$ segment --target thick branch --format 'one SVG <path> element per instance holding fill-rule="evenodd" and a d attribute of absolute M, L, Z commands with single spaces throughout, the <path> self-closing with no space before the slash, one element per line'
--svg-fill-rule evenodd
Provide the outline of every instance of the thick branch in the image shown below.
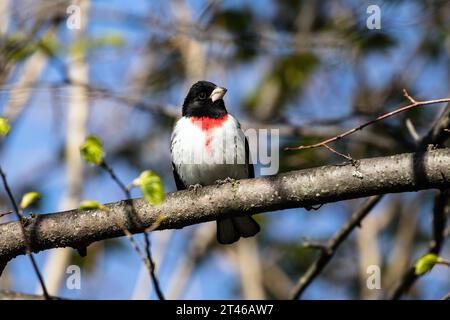
<path fill-rule="evenodd" d="M 360 207 L 353 213 L 352 217 L 336 234 L 327 244 L 321 246 L 321 253 L 315 262 L 310 266 L 302 277 L 298 281 L 293 290 L 292 298 L 298 299 L 315 278 L 320 274 L 330 261 L 338 247 L 346 238 L 353 229 L 360 224 L 360 223 L 372 209 L 374 205 L 382 199 L 383 195 L 379 195 L 370 198 Z M 417 151 L 425 151 L 431 143 L 441 147 L 446 138 L 446 131 L 450 124 L 450 106 L 447 106 L 431 129 L 425 137 L 421 139 L 417 139 Z M 445 219 L 433 219 L 435 225 L 434 230 L 440 230 L 439 225 L 445 226 Z M 414 281 L 415 268 L 413 267 L 407 272 L 413 276 L 405 276 L 403 281 Z M 442 241 L 439 232 L 434 232 L 435 242 L 440 244 Z M 400 283 L 399 287 L 403 290 L 408 288 Z M 330 148 L 328 145 L 323 146 Z M 337 151 L 332 151 L 337 153 Z"/>
<path fill-rule="evenodd" d="M 327 166 L 280 174 L 275 176 L 244 180 L 219 186 L 209 186 L 196 191 L 181 191 L 167 194 L 166 200 L 162 205 L 153 207 L 141 199 L 132 200 L 136 215 L 132 215 L 125 201 L 121 201 L 107 205 L 108 210 L 99 210 L 85 211 L 75 210 L 31 217 L 27 222 L 26 230 L 29 236 L 32 251 L 36 252 L 57 247 L 79 247 L 97 241 L 124 235 L 123 226 L 132 233 L 142 232 L 145 228 L 159 223 L 158 229 L 174 229 L 226 217 L 240 216 L 296 207 L 303 207 L 387 193 L 404 192 L 436 188 L 442 189 L 450 187 L 450 149 L 441 149 L 422 153 L 406 154 L 361 160 L 355 165 L 348 164 L 344 165 Z M 18 221 L 0 225 L 0 260 L 6 260 L 25 253 L 25 246 Z M 162 216 L 166 217 L 161 221 Z"/>

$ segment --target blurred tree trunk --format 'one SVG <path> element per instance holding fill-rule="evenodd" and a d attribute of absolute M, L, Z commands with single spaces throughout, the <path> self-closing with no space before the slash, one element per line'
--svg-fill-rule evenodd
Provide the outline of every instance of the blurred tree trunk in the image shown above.
<path fill-rule="evenodd" d="M 0 37 L 2 37 L 5 35 L 8 28 L 9 22 L 9 16 L 10 18 L 9 9 L 10 1 L 8 0 L 4 0 L 0 1 L 0 14 L 2 18 L 1 20 L 0 18 Z"/>
<path fill-rule="evenodd" d="M 9 14 L 9 0 L 2 0 L 4 1 L 0 1 L 0 15 L 3 19 L 0 19 L 0 39 L 4 37 L 6 34 L 8 28 L 10 15 Z M 0 276 L 0 288 L 7 290 L 11 287 L 11 284 L 12 280 L 10 274 L 7 269 L 6 269 L 1 278 Z M 2 76 L 0 76 L 0 85 L 2 82 Z"/>
<path fill-rule="evenodd" d="M 414 238 L 416 235 L 420 205 L 424 201 L 423 196 L 419 196 L 412 200 L 410 204 L 405 206 L 401 211 L 397 228 L 394 239 L 394 244 L 388 259 L 385 274 L 382 280 L 383 287 L 392 285 L 408 268 L 412 255 L 413 257 L 414 242 Z"/>
<path fill-rule="evenodd" d="M 22 73 L 13 89 L 11 89 L 9 98 L 4 110 L 5 116 L 12 122 L 16 120 L 28 104 L 34 91 L 33 87 L 37 84 L 42 73 L 46 68 L 49 58 L 43 51 L 38 50 L 29 57 L 25 62 Z M 46 37 L 54 37 L 55 35 L 56 27 L 52 27 L 46 34 Z"/>
<path fill-rule="evenodd" d="M 245 300 L 261 299 L 265 299 L 265 293 L 263 284 L 262 267 L 259 255 L 258 247 L 255 238 L 249 238 L 245 239 L 242 239 L 236 244 L 238 255 L 237 254 L 239 270 L 241 281 L 242 295 Z"/>
<path fill-rule="evenodd" d="M 374 265 L 379 266 L 381 270 L 383 264 L 382 257 L 382 253 L 379 244 L 379 238 L 380 232 L 386 228 L 386 227 L 398 213 L 398 197 L 394 196 L 390 203 L 382 209 L 384 211 L 378 214 L 373 213 L 362 221 L 361 228 L 357 230 L 356 236 L 356 240 L 359 257 L 359 262 L 360 294 L 360 298 L 373 300 L 379 298 L 381 290 L 375 289 L 369 289 L 367 282 L 369 276 L 368 272 L 368 267 Z M 381 280 L 383 281 L 383 276 Z"/>
<path fill-rule="evenodd" d="M 199 262 L 207 253 L 209 248 L 214 242 L 216 238 L 216 230 L 215 223 L 209 223 L 195 227 L 194 234 L 184 257 L 179 265 L 172 274 L 168 287 L 168 298 L 174 300 L 182 298 L 192 274 Z"/>
<path fill-rule="evenodd" d="M 10 122 L 16 121 L 29 103 L 33 93 L 35 84 L 37 84 L 43 71 L 47 65 L 48 57 L 44 52 L 38 50 L 26 59 L 21 73 L 11 89 L 6 103 L 3 110 L 4 116 L 8 118 Z M 11 4 L 9 0 L 0 1 L 0 39 L 7 36 L 6 32 L 8 31 L 10 14 L 11 10 L 10 6 Z M 0 287 L 4 289 L 8 289 L 12 282 L 9 272 L 6 272 L 0 279 Z M 0 83 L 1 83 L 10 76 L 15 65 L 6 69 L 10 72 L 3 72 L 0 76 Z M 56 27 L 52 25 L 45 35 L 47 37 L 54 37 L 55 35 Z M 42 289 L 38 286 L 40 291 Z"/>
<path fill-rule="evenodd" d="M 65 154 L 67 181 L 66 193 L 60 204 L 60 210 L 68 210 L 78 207 L 82 197 L 83 181 L 83 163 L 79 153 L 79 147 L 83 142 L 86 136 L 86 130 L 89 106 L 88 92 L 84 84 L 89 84 L 89 68 L 83 52 L 78 55 L 73 57 L 73 60 L 68 63 L 68 76 L 70 83 L 69 92 Z M 57 295 L 60 289 L 66 274 L 66 269 L 70 262 L 74 250 L 69 247 L 50 251 L 43 270 L 44 276 L 48 290 L 51 295 Z M 85 37 L 90 4 L 89 0 L 81 0 L 79 4 L 81 11 L 81 28 L 73 30 L 73 41 L 79 41 Z"/>

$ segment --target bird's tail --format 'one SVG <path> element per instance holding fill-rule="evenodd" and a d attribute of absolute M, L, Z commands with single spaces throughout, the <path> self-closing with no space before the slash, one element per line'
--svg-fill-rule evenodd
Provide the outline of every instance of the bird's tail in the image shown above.
<path fill-rule="evenodd" d="M 253 236 L 260 231 L 260 227 L 256 221 L 250 216 L 243 216 L 229 219 L 217 220 L 217 239 L 219 243 L 224 244 L 230 244 L 238 241 L 241 236 L 245 238 Z"/>
<path fill-rule="evenodd" d="M 87 247 L 80 247 L 76 248 L 76 249 L 79 255 L 83 258 L 87 256 Z"/>

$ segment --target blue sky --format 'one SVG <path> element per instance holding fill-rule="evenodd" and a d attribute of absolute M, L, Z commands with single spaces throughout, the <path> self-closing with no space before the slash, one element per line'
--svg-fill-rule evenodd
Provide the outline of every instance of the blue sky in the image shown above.
<path fill-rule="evenodd" d="M 40 180 L 40 191 L 45 196 L 39 213 L 55 212 L 64 191 L 65 180 L 63 167 L 51 165 L 64 141 L 65 124 L 64 117 L 64 106 L 52 108 L 52 97 L 48 90 L 36 90 L 28 107 L 4 143 L 1 161 L 13 189 L 36 176 L 44 178 Z M 144 16 L 149 10 L 159 12 L 161 3 L 140 0 L 131 2 L 115 0 L 111 1 L 94 1 L 95 19 L 89 21 L 89 35 L 95 37 L 113 33 L 120 34 L 126 41 L 125 48 L 101 49 L 93 54 L 90 75 L 93 83 L 120 93 L 126 85 L 127 71 L 139 54 L 133 50 L 144 44 L 152 31 L 118 23 L 101 14 L 111 9 Z M 141 265 L 139 258 L 132 249 L 124 250 L 105 250 L 92 274 L 83 276 L 82 291 L 63 289 L 61 296 L 75 298 L 127 299 L 131 297 Z M 348 64 L 325 64 L 310 82 L 333 89 L 325 91 L 319 98 L 315 93 L 318 88 L 311 85 L 298 105 L 291 107 L 292 121 L 300 123 L 316 118 L 332 117 L 348 113 L 351 105 L 352 91 L 357 85 Z M 319 212 L 307 212 L 303 209 L 295 209 L 263 215 L 267 218 L 264 232 L 269 240 L 272 236 L 279 241 L 300 241 L 303 234 L 313 238 L 327 238 L 347 219 L 348 208 L 339 204 L 325 205 Z M 406 3 L 400 6 L 386 7 L 388 12 L 383 18 L 402 44 L 396 51 L 371 56 L 366 63 L 370 82 L 376 86 L 382 84 L 398 67 L 402 69 L 402 58 L 417 41 L 419 28 L 407 18 L 420 16 L 416 6 Z M 106 102 L 94 102 L 89 122 L 89 131 L 101 135 L 107 130 L 105 144 L 106 152 L 128 136 L 142 135 L 154 126 L 150 116 L 139 110 L 128 112 L 128 107 Z M 185 296 L 189 298 L 226 299 L 239 298 L 237 287 L 237 273 L 223 256 L 215 254 L 195 271 Z M 227 103 L 231 112 L 240 113 L 239 104 L 255 87 L 267 66 L 268 57 L 261 57 L 256 62 L 228 70 L 224 75 L 209 74 L 210 80 L 218 82 L 228 88 Z M 426 65 L 416 83 L 418 92 L 422 97 L 437 98 L 446 95 L 448 90 L 448 72 L 437 65 Z M 172 271 L 179 264 L 193 227 L 175 231 L 165 255 L 166 259 L 158 270 L 164 291 L 169 281 Z M 84 190 L 85 198 L 94 199 L 106 203 L 123 199 L 122 191 L 105 175 L 87 180 Z M 13 274 L 13 289 L 29 293 L 38 283 L 26 257 L 20 256 L 12 261 L 7 268 Z M 424 290 L 425 298 L 434 298 L 444 295 L 448 289 L 449 271 L 441 269 L 421 280 L 418 285 Z M 305 293 L 305 298 L 325 298 L 342 299 L 347 297 L 345 290 L 339 287 L 331 287 L 320 279 Z M 168 162 L 156 163 L 154 154 L 148 154 L 148 165 L 154 165 L 163 177 L 167 191 L 175 190 Z M 112 164 L 123 181 L 131 182 L 139 173 L 123 161 Z M 160 103 L 179 106 L 185 93 L 181 88 L 175 88 Z M 48 66 L 41 80 L 46 83 L 60 80 L 55 66 Z M 116 132 L 108 126 L 108 119 L 114 119 L 108 113 L 125 115 Z M 247 5 L 254 6 L 261 10 L 269 11 L 272 2 L 265 0 L 263 6 L 247 0 Z M 203 7 L 203 1 L 189 1 L 196 13 Z M 39 265 L 43 267 L 47 252 L 36 254 Z M 0 107 L 2 110 L 8 93 L 2 90 L 0 94 Z M 67 29 L 61 35 L 66 43 L 70 42 L 70 33 Z M 163 158 L 168 156 L 168 150 L 163 150 L 158 157 Z M 158 247 L 158 237 L 153 236 L 153 246 Z M 123 246 L 130 248 L 127 240 L 122 238 Z M 240 1 L 230 1 L 227 6 L 237 5 Z M 429 227 L 429 221 L 425 221 L 423 225 Z M 163 139 L 169 141 L 168 133 Z M 140 196 L 136 190 L 132 195 Z M 131 127 L 135 130 L 125 131 Z"/>

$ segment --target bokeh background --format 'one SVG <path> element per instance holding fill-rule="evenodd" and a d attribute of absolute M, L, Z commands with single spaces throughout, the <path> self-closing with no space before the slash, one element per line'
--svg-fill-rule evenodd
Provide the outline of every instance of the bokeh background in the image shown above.
<path fill-rule="evenodd" d="M 129 183 L 145 169 L 155 170 L 162 178 L 167 192 L 175 190 L 170 164 L 169 146 L 171 129 L 180 113 L 182 101 L 190 85 L 197 80 L 206 79 L 229 89 L 225 101 L 229 111 L 238 117 L 245 128 L 275 128 L 280 130 L 280 172 L 342 162 L 340 158 L 322 148 L 289 153 L 281 151 L 283 147 L 310 143 L 333 135 L 405 103 L 403 88 L 419 100 L 449 97 L 450 43 L 450 2 L 417 0 L 377 1 L 298 1 L 290 0 L 232 1 L 204 1 L 96 0 L 62 1 L 0 0 L 0 113 L 10 119 L 13 129 L 0 146 L 0 161 L 17 199 L 27 191 L 39 191 L 44 198 L 29 213 L 49 213 L 77 207 L 81 200 L 90 199 L 105 203 L 123 199 L 123 193 L 103 170 L 83 163 L 77 148 L 88 134 L 96 134 L 103 140 L 107 160 L 124 182 Z M 362 200 L 352 200 L 324 206 L 316 211 L 295 209 L 258 215 L 263 230 L 258 236 L 231 246 L 221 246 L 216 243 L 214 222 L 177 230 L 152 233 L 152 248 L 162 289 L 168 298 L 216 299 L 287 298 L 295 282 L 317 255 L 316 250 L 303 247 L 303 236 L 315 241 L 326 241 L 345 221 Z M 324 272 L 302 296 L 308 299 L 374 299 L 383 297 L 411 264 L 426 251 L 431 237 L 431 212 L 435 191 L 387 195 L 339 250 Z M 62 297 L 80 299 L 155 299 L 146 270 L 125 237 L 92 244 L 87 258 L 81 259 L 72 248 L 40 252 L 36 258 L 52 293 Z M 414 132 L 424 134 L 445 106 L 435 105 L 413 110 L 368 128 L 333 145 L 341 152 L 360 158 L 395 154 L 415 150 Z M 0 289 L 39 294 L 36 277 L 26 257 L 20 256 L 9 263 L 0 281 Z M 416 283 L 406 298 L 439 299 L 450 290 L 450 268 L 439 266 Z M 66 266 L 78 264 L 82 271 L 82 290 L 69 290 L 66 286 Z M 379 265 L 382 271 L 382 290 L 367 290 L 367 265 Z M 381 30 L 370 30 L 366 27 L 367 7 L 375 4 L 381 8 Z M 81 29 L 70 30 L 67 26 L 67 9 L 73 3 L 81 8 Z M 5 193 L 0 192 L 2 211 L 10 209 Z M 443 248 L 441 256 L 450 258 L 449 244 Z M 6 216 L 0 222 L 6 222 L 13 217 Z"/>

